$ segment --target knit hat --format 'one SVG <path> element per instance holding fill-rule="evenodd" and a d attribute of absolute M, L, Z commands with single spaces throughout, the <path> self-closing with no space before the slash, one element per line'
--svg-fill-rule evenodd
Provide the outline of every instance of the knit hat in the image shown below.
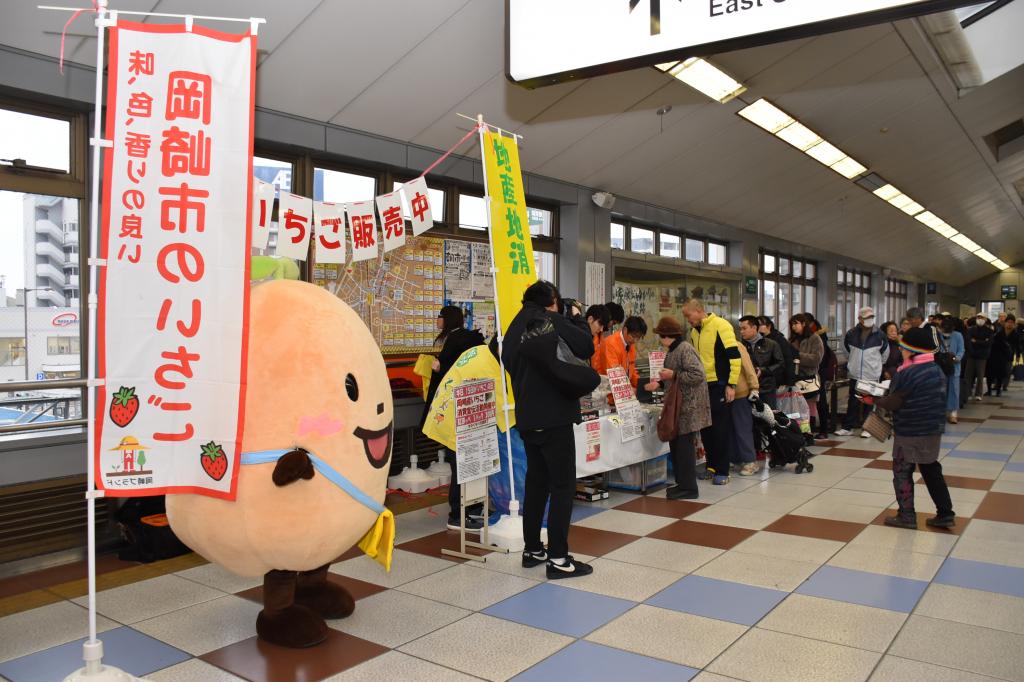
<path fill-rule="evenodd" d="M 682 326 L 673 318 L 669 316 L 665 316 L 660 319 L 654 330 L 657 335 L 670 337 L 673 336 L 682 336 L 684 332 Z"/>
<path fill-rule="evenodd" d="M 903 335 L 900 343 L 900 347 L 916 355 L 935 352 L 937 348 L 931 329 L 921 328 L 912 328 Z"/>

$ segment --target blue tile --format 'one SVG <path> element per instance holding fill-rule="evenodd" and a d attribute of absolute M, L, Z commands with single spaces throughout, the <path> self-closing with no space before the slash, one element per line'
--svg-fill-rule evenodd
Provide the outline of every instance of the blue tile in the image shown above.
<path fill-rule="evenodd" d="M 635 606 L 634 602 L 545 583 L 491 606 L 483 612 L 488 615 L 573 637 L 582 637 L 621 615 Z"/>
<path fill-rule="evenodd" d="M 934 579 L 936 583 L 1006 594 L 1024 598 L 1024 569 L 1020 568 L 953 558 L 947 558 Z"/>
<path fill-rule="evenodd" d="M 990 452 L 976 451 L 955 449 L 950 452 L 948 456 L 959 458 L 1004 462 L 1008 460 L 1011 455 Z"/>
<path fill-rule="evenodd" d="M 831 566 L 823 566 L 797 589 L 796 593 L 907 613 L 911 612 L 927 587 L 929 582 L 877 574 Z"/>
<path fill-rule="evenodd" d="M 1009 462 L 1004 466 L 1004 471 L 1015 472 L 1024 472 L 1024 462 Z"/>
<path fill-rule="evenodd" d="M 968 436 L 970 432 L 952 432 L 948 431 L 942 435 L 942 440 L 954 440 L 958 441 L 962 440 Z"/>
<path fill-rule="evenodd" d="M 998 427 L 989 427 L 983 426 L 976 429 L 975 433 L 1015 436 L 1024 436 L 1024 429 L 1019 429 Z"/>
<path fill-rule="evenodd" d="M 574 643 L 513 678 L 513 682 L 548 682 L 552 680 L 617 680 L 640 679 L 650 682 L 686 682 L 701 671 L 691 668 L 582 640 Z"/>
<path fill-rule="evenodd" d="M 98 635 L 104 646 L 104 663 L 139 677 L 191 659 L 191 655 L 168 645 L 128 627 L 121 627 Z M 62 679 L 83 666 L 82 653 L 85 638 L 0 664 L 0 674 L 14 682 L 51 682 Z"/>
<path fill-rule="evenodd" d="M 606 508 L 597 506 L 592 506 L 588 503 L 576 501 L 578 502 L 574 502 L 571 519 L 572 524 L 608 510 Z"/>
<path fill-rule="evenodd" d="M 644 602 L 650 605 L 750 626 L 754 625 L 787 596 L 786 592 L 698 576 L 688 575 Z"/>

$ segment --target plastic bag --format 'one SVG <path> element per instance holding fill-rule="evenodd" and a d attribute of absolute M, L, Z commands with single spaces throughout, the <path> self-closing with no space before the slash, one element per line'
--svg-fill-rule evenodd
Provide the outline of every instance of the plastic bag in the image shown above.
<path fill-rule="evenodd" d="M 810 414 L 809 407 L 806 400 L 803 395 L 791 387 L 787 387 L 786 391 L 778 393 L 778 410 L 795 420 L 800 427 L 801 432 L 806 433 L 810 433 Z"/>

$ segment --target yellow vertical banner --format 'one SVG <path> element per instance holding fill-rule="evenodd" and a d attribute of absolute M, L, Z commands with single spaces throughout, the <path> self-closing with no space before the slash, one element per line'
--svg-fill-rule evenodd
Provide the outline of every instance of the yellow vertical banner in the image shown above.
<path fill-rule="evenodd" d="M 493 265 L 496 269 L 496 302 L 503 334 L 521 307 L 522 295 L 528 286 L 537 280 L 524 189 L 516 139 L 488 131 L 483 134 L 483 154 L 487 183 L 487 192 L 490 199 L 490 236 L 493 249 Z"/>

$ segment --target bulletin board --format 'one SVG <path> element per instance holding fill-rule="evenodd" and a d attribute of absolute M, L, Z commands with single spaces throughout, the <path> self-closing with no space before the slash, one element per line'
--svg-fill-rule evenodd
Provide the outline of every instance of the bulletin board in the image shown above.
<path fill-rule="evenodd" d="M 404 247 L 378 255 L 376 259 L 341 265 L 312 263 L 312 281 L 345 301 L 366 323 L 383 354 L 388 355 L 435 352 L 436 321 L 440 307 L 450 304 L 462 306 L 467 316 L 467 326 L 488 333 L 488 313 L 493 334 L 493 286 L 485 286 L 479 271 L 487 270 L 486 284 L 491 285 L 489 250 L 485 263 L 481 259 L 481 246 L 485 251 L 489 245 L 423 236 L 410 237 Z"/>

